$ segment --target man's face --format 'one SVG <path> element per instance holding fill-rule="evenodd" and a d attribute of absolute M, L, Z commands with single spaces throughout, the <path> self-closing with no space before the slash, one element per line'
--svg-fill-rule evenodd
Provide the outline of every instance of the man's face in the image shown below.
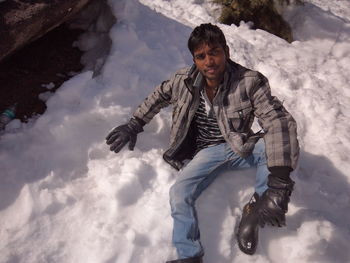
<path fill-rule="evenodd" d="M 202 44 L 201 46 L 194 50 L 193 59 L 198 69 L 208 81 L 215 81 L 219 82 L 222 80 L 225 69 L 225 65 L 228 58 L 228 46 L 225 50 L 220 44 Z"/>

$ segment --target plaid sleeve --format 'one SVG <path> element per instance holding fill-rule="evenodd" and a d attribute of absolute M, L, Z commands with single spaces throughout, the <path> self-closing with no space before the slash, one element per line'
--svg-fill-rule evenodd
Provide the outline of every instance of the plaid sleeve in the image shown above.
<path fill-rule="evenodd" d="M 265 132 L 264 141 L 265 139 L 266 152 L 268 167 L 281 166 L 288 166 L 294 169 L 296 168 L 299 154 L 299 146 L 297 138 L 297 126 L 296 122 L 289 112 L 284 107 L 280 101 L 276 97 L 272 96 L 269 84 L 267 78 L 261 74 L 257 74 L 255 78 L 251 96 L 255 115 L 258 119 L 260 124 Z"/>
<path fill-rule="evenodd" d="M 172 98 L 172 88 L 174 80 L 172 77 L 172 79 L 164 81 L 154 89 L 152 93 L 146 97 L 144 101 L 140 104 L 134 113 L 133 116 L 140 119 L 146 123 L 149 123 L 156 114 L 160 112 L 161 109 L 170 105 Z"/>

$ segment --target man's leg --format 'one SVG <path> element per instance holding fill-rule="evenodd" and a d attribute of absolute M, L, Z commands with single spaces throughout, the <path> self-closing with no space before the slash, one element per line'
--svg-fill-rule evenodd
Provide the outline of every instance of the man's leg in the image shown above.
<path fill-rule="evenodd" d="M 246 158 L 241 157 L 235 153 L 227 146 L 228 159 L 230 159 L 229 164 L 228 164 L 232 170 L 239 169 L 256 168 L 256 174 L 255 191 L 260 197 L 267 188 L 267 183 L 269 172 L 267 168 L 267 164 L 266 157 L 264 140 L 260 139 L 256 144 L 254 149 L 251 155 Z"/>
<path fill-rule="evenodd" d="M 185 258 L 200 257 L 204 254 L 202 246 L 199 239 L 200 237 L 195 206 L 195 202 L 203 190 L 210 185 L 220 172 L 223 166 L 222 165 L 226 160 L 226 143 L 203 149 L 193 158 L 183 170 L 181 170 L 174 185 L 170 188 L 170 203 L 172 216 L 174 220 L 173 237 L 173 243 L 177 250 L 180 259 Z"/>
<path fill-rule="evenodd" d="M 268 186 L 267 187 L 268 176 L 270 172 L 269 171 L 267 167 L 266 153 L 265 150 L 265 144 L 263 139 L 260 139 L 255 146 L 252 156 L 253 162 L 255 164 L 257 168 L 256 175 L 255 192 L 260 196 L 267 190 Z"/>
<path fill-rule="evenodd" d="M 267 188 L 267 183 L 269 172 L 267 166 L 264 140 L 260 139 L 255 146 L 253 153 L 249 157 L 244 159 L 237 157 L 233 152 L 231 159 L 231 166 L 239 168 L 257 167 L 256 175 L 255 192 L 248 203 L 244 206 L 241 221 L 239 225 L 237 236 L 237 241 L 240 249 L 243 252 L 251 255 L 255 253 L 257 246 L 258 242 L 259 222 L 258 216 L 256 212 L 258 203 L 260 197 Z"/>

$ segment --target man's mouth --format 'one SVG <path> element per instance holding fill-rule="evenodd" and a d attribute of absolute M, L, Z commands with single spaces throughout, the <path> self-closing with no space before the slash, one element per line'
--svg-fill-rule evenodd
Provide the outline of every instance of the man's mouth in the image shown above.
<path fill-rule="evenodd" d="M 209 68 L 204 71 L 207 73 L 212 74 L 216 72 L 217 68 L 215 67 L 211 68 Z"/>

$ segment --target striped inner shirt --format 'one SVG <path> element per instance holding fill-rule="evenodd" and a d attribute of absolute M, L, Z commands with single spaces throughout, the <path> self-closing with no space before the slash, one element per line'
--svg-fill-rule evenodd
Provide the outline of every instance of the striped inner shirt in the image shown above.
<path fill-rule="evenodd" d="M 199 106 L 195 114 L 194 119 L 197 129 L 196 144 L 197 152 L 202 149 L 207 147 L 216 145 L 225 142 L 218 125 L 216 117 L 211 103 L 204 93 L 206 92 L 202 89 L 200 96 L 200 101 Z"/>

